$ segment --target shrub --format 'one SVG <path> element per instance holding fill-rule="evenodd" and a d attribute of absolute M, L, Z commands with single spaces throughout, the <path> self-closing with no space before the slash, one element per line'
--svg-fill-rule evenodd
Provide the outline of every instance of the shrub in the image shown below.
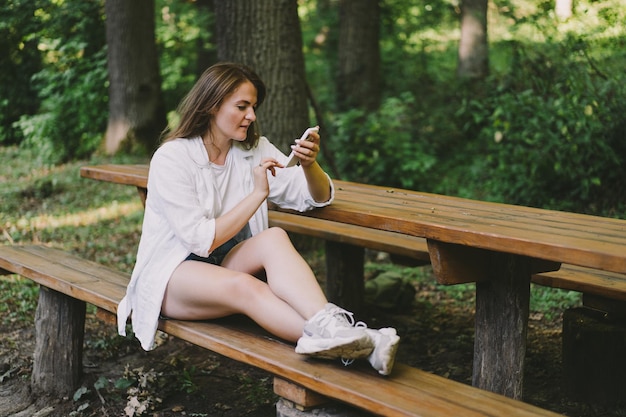
<path fill-rule="evenodd" d="M 626 175 L 626 147 L 624 140 L 626 105 L 626 90 L 623 77 L 618 74 L 604 75 L 584 53 L 575 53 L 590 47 L 580 39 L 573 39 L 551 50 L 552 55 L 520 54 L 514 78 L 497 81 L 484 100 L 466 100 L 458 116 L 469 119 L 464 131 L 478 144 L 472 168 L 475 184 L 479 184 L 484 198 L 510 203 L 600 214 L 614 214 L 623 203 L 625 195 L 621 182 Z"/>
<path fill-rule="evenodd" d="M 58 71 L 58 67 L 47 67 L 33 77 L 33 83 L 37 86 L 41 100 L 41 107 L 37 115 L 23 115 L 17 123 L 25 136 L 24 145 L 37 149 L 39 158 L 45 163 L 56 163 L 89 156 L 100 144 L 107 120 L 106 58 L 104 49 L 89 59 L 74 59 L 83 49 L 83 44 L 71 43 L 60 48 L 61 55 L 67 59 L 64 71 Z"/>
<path fill-rule="evenodd" d="M 367 114 L 361 110 L 353 110 L 338 115 L 333 123 L 335 131 L 332 144 L 327 145 L 332 147 L 336 165 L 344 179 L 373 184 L 396 186 L 410 189 L 419 185 L 428 171 L 435 163 L 436 159 L 419 133 L 414 119 L 415 113 L 415 99 L 411 94 L 405 93 L 398 97 L 387 98 L 377 111 Z"/>
<path fill-rule="evenodd" d="M 39 109 L 35 112 L 22 115 L 14 125 L 22 131 L 25 145 L 37 150 L 39 159 L 47 163 L 56 163 L 87 156 L 100 144 L 106 124 L 107 110 L 107 70 L 102 2 L 98 0 L 81 2 L 43 2 L 42 7 L 35 12 L 36 27 L 30 35 L 38 40 L 37 47 L 43 62 L 42 69 L 31 77 L 31 84 L 39 99 Z"/>

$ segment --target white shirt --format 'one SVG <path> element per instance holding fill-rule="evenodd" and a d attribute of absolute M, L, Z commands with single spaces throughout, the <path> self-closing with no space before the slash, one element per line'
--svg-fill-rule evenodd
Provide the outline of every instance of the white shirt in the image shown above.
<path fill-rule="evenodd" d="M 118 306 L 118 332 L 124 336 L 126 322 L 132 311 L 132 325 L 136 336 L 145 350 L 152 350 L 165 289 L 174 269 L 191 253 L 207 258 L 215 236 L 215 219 L 223 212 L 222 202 L 212 169 L 202 139 L 198 137 L 193 139 L 178 139 L 167 142 L 158 149 L 151 160 L 148 179 L 148 190 L 141 237 L 136 262 L 126 294 Z M 300 166 L 284 169 L 276 169 L 276 177 L 268 173 L 270 189 L 268 200 L 284 208 L 304 211 L 330 204 L 334 198 L 335 191 L 331 179 L 331 197 L 328 202 L 317 203 L 310 194 L 303 170 Z M 257 146 L 250 150 L 244 149 L 238 142 L 234 142 L 227 157 L 232 159 L 231 189 L 236 188 L 245 196 L 253 191 L 253 168 L 259 164 L 263 158 L 272 157 L 284 164 L 288 158 L 264 137 L 261 137 Z M 268 227 L 268 211 L 265 200 L 249 221 L 251 233 L 255 235 Z"/>

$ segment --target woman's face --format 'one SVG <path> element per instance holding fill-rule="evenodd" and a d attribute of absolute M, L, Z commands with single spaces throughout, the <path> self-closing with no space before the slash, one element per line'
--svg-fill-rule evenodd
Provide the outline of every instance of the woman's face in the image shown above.
<path fill-rule="evenodd" d="M 239 141 L 244 141 L 247 136 L 247 131 L 250 126 L 256 119 L 255 109 L 257 100 L 257 90 L 251 82 L 246 81 L 237 88 L 231 95 L 226 97 L 212 120 L 212 127 L 211 132 L 215 140 L 224 141 L 232 139 Z"/>

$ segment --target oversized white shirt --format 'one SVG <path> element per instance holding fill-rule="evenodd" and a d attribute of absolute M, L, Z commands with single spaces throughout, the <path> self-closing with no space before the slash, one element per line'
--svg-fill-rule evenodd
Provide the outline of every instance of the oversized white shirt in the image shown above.
<path fill-rule="evenodd" d="M 117 313 L 119 334 L 125 335 L 126 322 L 132 312 L 132 329 L 146 351 L 154 348 L 154 340 L 165 289 L 174 269 L 191 253 L 207 258 L 215 236 L 215 218 L 222 213 L 221 201 L 211 166 L 201 137 L 191 139 L 178 139 L 167 142 L 158 149 L 151 160 L 148 179 L 148 195 L 146 203 L 142 231 L 136 262 L 126 294 L 119 304 Z M 268 179 L 270 188 L 268 200 L 284 208 L 304 211 L 330 204 L 334 197 L 334 187 L 331 180 L 331 197 L 328 202 L 317 203 L 310 194 L 303 170 L 300 166 L 277 170 L 275 177 L 268 173 Z M 264 137 L 261 137 L 257 146 L 249 150 L 244 149 L 238 142 L 234 142 L 230 150 L 234 172 L 241 173 L 233 178 L 246 196 L 253 191 L 253 169 L 266 157 L 274 158 L 284 164 L 288 158 Z M 253 236 L 268 227 L 268 208 L 265 200 L 249 221 L 250 230 Z"/>

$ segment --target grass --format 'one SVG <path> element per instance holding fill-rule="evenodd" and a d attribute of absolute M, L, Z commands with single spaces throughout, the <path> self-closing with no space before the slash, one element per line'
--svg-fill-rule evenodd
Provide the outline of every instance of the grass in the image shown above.
<path fill-rule="evenodd" d="M 79 170 L 82 165 L 109 162 L 146 162 L 145 160 L 125 158 L 121 161 L 111 158 L 94 157 L 91 161 L 78 161 L 53 167 L 37 165 L 35 156 L 29 151 L 11 147 L 1 147 L 0 152 L 0 180 L 3 184 L 0 194 L 3 209 L 0 213 L 1 244 L 16 244 L 43 243 L 66 250 L 117 269 L 129 272 L 133 266 L 143 212 L 142 206 L 133 188 L 80 178 Z"/>

